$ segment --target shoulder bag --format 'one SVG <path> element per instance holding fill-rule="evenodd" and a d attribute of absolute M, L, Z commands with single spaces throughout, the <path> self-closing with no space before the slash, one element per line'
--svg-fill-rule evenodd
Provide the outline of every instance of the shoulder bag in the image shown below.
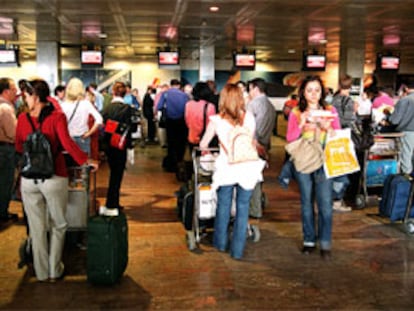
<path fill-rule="evenodd" d="M 286 145 L 285 149 L 289 154 L 294 165 L 296 170 L 301 173 L 309 174 L 317 170 L 323 166 L 324 160 L 324 153 L 321 145 L 319 141 L 320 131 L 321 130 L 317 129 L 314 136 L 314 139 L 306 139 L 302 137 Z"/>

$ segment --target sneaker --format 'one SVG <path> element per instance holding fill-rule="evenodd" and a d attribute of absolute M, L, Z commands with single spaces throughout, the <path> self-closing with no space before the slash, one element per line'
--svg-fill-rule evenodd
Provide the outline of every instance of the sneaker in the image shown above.
<path fill-rule="evenodd" d="M 119 210 L 116 208 L 106 208 L 106 209 L 103 215 L 106 216 L 118 216 L 119 214 Z"/>
<path fill-rule="evenodd" d="M 343 204 L 345 203 L 341 200 L 338 200 L 333 202 L 333 210 L 339 212 L 351 212 L 352 210 L 352 208 Z"/>
<path fill-rule="evenodd" d="M 107 209 L 106 206 L 100 206 L 99 209 L 99 215 L 104 215 Z"/>

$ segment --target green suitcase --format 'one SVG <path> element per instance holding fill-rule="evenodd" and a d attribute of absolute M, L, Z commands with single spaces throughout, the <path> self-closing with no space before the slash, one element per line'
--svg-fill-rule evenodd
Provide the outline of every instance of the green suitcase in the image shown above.
<path fill-rule="evenodd" d="M 111 285 L 120 280 L 127 266 L 128 260 L 128 229 L 125 214 L 121 213 L 117 216 L 96 216 L 90 217 L 88 221 L 87 238 L 87 276 L 88 282 L 98 285 Z"/>

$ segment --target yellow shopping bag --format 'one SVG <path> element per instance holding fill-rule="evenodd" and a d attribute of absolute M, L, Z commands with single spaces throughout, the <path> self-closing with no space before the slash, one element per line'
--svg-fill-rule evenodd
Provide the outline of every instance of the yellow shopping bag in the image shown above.
<path fill-rule="evenodd" d="M 360 170 L 360 168 L 356 155 L 354 146 L 351 139 L 351 133 L 349 128 L 346 129 L 336 130 L 335 129 L 334 133 L 330 133 L 327 137 L 326 143 L 324 151 L 325 156 L 324 169 L 327 178 L 331 178 L 352 173 Z"/>

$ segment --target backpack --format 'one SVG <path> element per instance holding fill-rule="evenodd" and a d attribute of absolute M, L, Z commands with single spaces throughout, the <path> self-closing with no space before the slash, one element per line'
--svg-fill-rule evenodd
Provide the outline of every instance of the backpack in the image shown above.
<path fill-rule="evenodd" d="M 36 129 L 28 112 L 26 115 L 33 130 L 33 132 L 27 136 L 27 138 L 23 145 L 23 153 L 21 173 L 22 176 L 29 179 L 40 179 L 42 180 L 51 178 L 54 174 L 54 162 L 50 143 L 45 135 L 41 131 L 41 127 L 42 123 L 40 123 L 39 129 Z"/>
<path fill-rule="evenodd" d="M 249 129 L 241 125 L 235 125 L 229 134 L 229 145 L 227 149 L 222 143 L 221 145 L 228 156 L 228 162 L 231 164 L 258 160 L 259 158 L 256 148 L 253 143 L 253 136 Z"/>

